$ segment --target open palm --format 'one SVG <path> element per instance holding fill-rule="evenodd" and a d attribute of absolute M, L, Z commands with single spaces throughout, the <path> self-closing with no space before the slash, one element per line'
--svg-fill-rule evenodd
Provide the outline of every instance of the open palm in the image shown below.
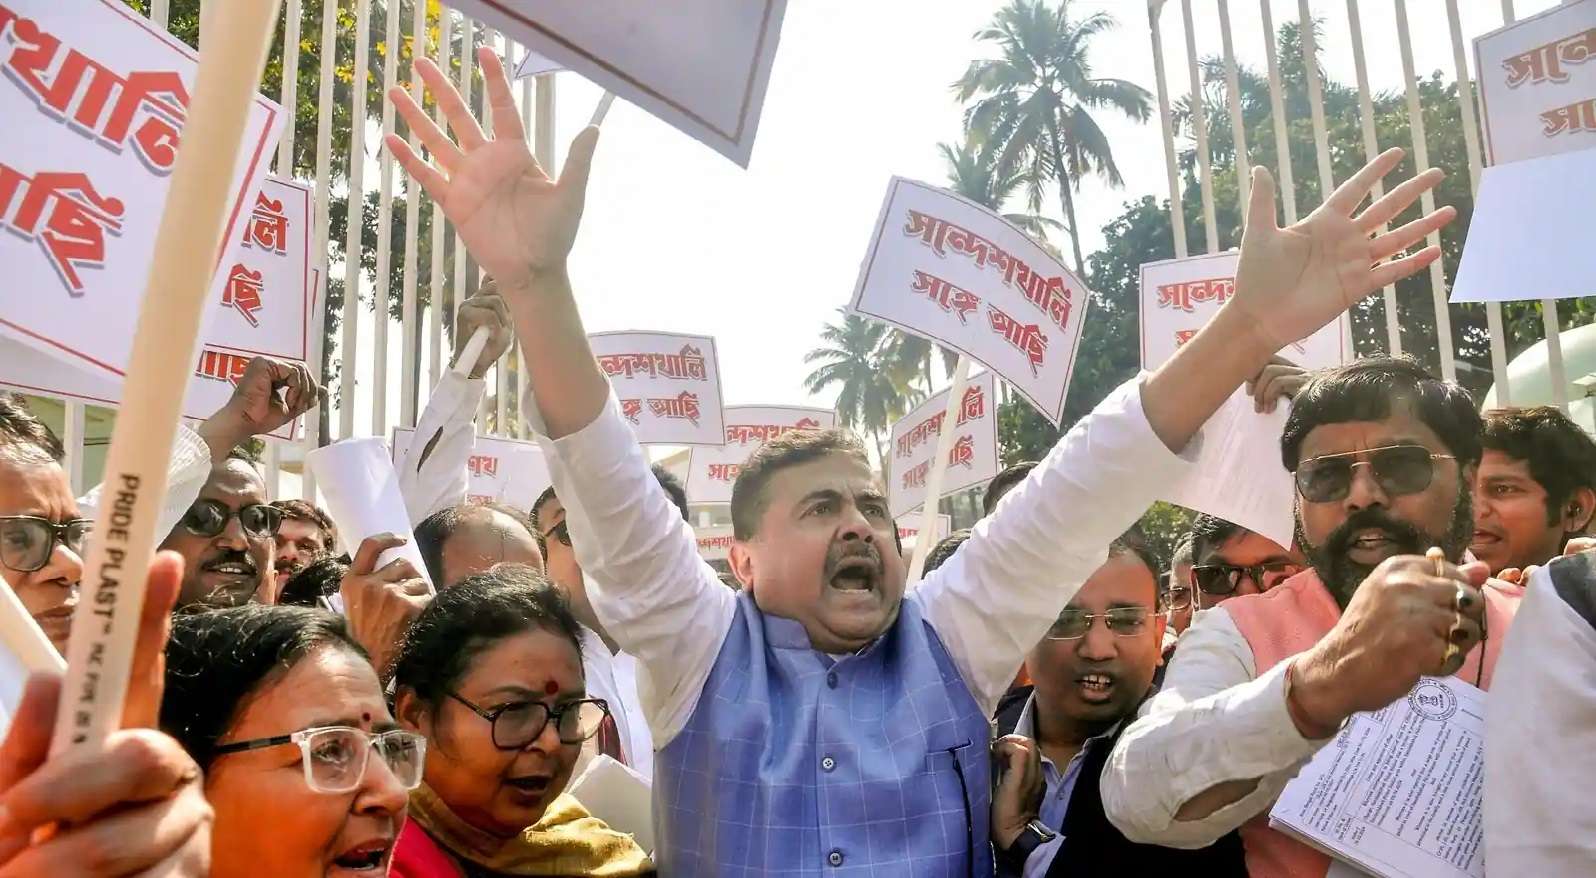
<path fill-rule="evenodd" d="M 1304 220 L 1283 229 L 1276 224 L 1273 179 L 1263 167 L 1255 167 L 1235 289 L 1235 300 L 1277 349 L 1306 337 L 1376 290 L 1419 271 L 1439 257 L 1439 247 L 1430 246 L 1400 258 L 1389 259 L 1455 219 L 1456 211 L 1449 205 L 1391 231 L 1383 231 L 1384 225 L 1442 179 L 1444 172 L 1432 168 L 1398 185 L 1358 215 L 1352 214 L 1379 179 L 1399 165 L 1404 151 L 1394 148 L 1377 157 L 1346 182 Z"/>
<path fill-rule="evenodd" d="M 502 63 L 490 48 L 478 52 L 494 123 L 492 139 L 487 137 L 454 87 L 428 59 L 418 59 L 415 65 L 428 90 L 438 102 L 456 139 L 452 141 L 402 88 L 388 92 L 400 114 L 432 155 L 430 163 L 416 154 L 406 141 L 391 133 L 384 142 L 408 173 L 419 182 L 454 225 L 469 252 L 507 293 L 521 287 L 538 273 L 561 270 L 573 245 L 583 209 L 587 179 L 598 134 L 597 127 L 585 128 L 572 143 L 561 178 L 554 180 L 541 168 L 528 148 Z"/>

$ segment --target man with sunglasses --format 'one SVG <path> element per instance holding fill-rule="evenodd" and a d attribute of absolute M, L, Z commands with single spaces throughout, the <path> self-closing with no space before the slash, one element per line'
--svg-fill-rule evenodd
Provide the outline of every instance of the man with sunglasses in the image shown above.
<path fill-rule="evenodd" d="M 1025 660 L 1033 685 L 1006 696 L 996 716 L 998 734 L 1029 738 L 1023 749 L 1039 751 L 1043 790 L 1038 804 L 1023 803 L 1023 797 L 1006 794 L 1006 787 L 1021 783 L 1025 772 L 1005 770 L 993 798 L 993 841 L 1001 876 L 1060 878 L 1112 874 L 1155 874 L 1174 868 L 1205 876 L 1244 875 L 1238 841 L 1194 852 L 1130 843 L 1104 816 L 1097 780 L 1119 733 L 1155 685 L 1166 623 L 1154 574 L 1157 565 L 1140 530 L 1133 528 L 1110 546 L 1107 560 L 1087 579 Z M 1001 758 L 1015 745 L 1006 741 L 997 748 Z"/>
<path fill-rule="evenodd" d="M 1236 524 L 1211 515 L 1199 514 L 1192 523 L 1192 552 L 1194 560 L 1189 579 L 1198 610 L 1209 609 L 1237 596 L 1263 593 L 1304 570 L 1308 564 L 1300 553 L 1281 546 L 1273 540 Z"/>
<path fill-rule="evenodd" d="M 1282 462 L 1295 478 L 1297 539 L 1312 567 L 1259 594 L 1241 595 L 1198 617 L 1183 638 L 1161 689 L 1121 738 L 1103 776 L 1103 797 L 1110 819 L 1133 840 L 1200 848 L 1239 827 L 1251 875 L 1260 878 L 1323 876 L 1331 864 L 1325 855 L 1267 827 L 1267 813 L 1283 787 L 1354 713 L 1377 710 L 1405 696 L 1422 675 L 1455 675 L 1488 689 L 1495 660 L 1522 593 L 1517 587 L 1487 580 L 1487 568 L 1464 557 L 1473 526 L 1470 491 L 1481 454 L 1481 421 L 1465 388 L 1433 378 L 1410 359 L 1373 358 L 1317 374 L 1297 396 L 1281 437 Z"/>
<path fill-rule="evenodd" d="M 212 465 L 210 476 L 192 505 L 159 547 L 177 552 L 185 559 L 185 570 L 178 601 L 179 608 L 200 604 L 215 608 L 237 606 L 254 599 L 267 604 L 275 601 L 274 539 L 282 520 L 282 510 L 269 504 L 265 482 L 253 459 L 241 450 Z"/>

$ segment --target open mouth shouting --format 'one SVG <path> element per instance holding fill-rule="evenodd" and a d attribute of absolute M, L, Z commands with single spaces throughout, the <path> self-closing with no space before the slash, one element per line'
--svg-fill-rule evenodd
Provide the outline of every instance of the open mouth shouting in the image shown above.
<path fill-rule="evenodd" d="M 554 779 L 554 773 L 534 773 L 505 779 L 503 783 L 519 806 L 530 807 L 540 805 L 551 795 Z"/>
<path fill-rule="evenodd" d="M 1117 681 L 1114 674 L 1102 672 L 1093 672 L 1076 676 L 1075 682 L 1080 699 L 1092 703 L 1100 703 L 1107 702 L 1112 698 Z"/>

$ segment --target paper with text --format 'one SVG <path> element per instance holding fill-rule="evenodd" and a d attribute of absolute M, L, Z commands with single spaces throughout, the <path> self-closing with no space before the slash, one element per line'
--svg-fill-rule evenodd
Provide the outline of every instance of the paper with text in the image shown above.
<path fill-rule="evenodd" d="M 1474 44 L 1487 163 L 1496 165 L 1570 151 L 1596 147 L 1596 0 L 1584 0 L 1557 6 L 1476 38 Z"/>
<path fill-rule="evenodd" d="M 994 374 L 988 371 L 970 378 L 960 400 L 941 492 L 944 496 L 990 481 L 1000 470 L 997 437 L 997 394 Z M 889 437 L 889 460 L 887 464 L 889 505 L 894 516 L 902 516 L 924 504 L 927 479 L 946 413 L 949 390 L 944 390 L 918 405 L 891 426 Z"/>
<path fill-rule="evenodd" d="M 835 411 L 810 407 L 746 405 L 724 407 L 725 444 L 720 446 L 698 446 L 690 450 L 688 479 L 685 487 L 690 503 L 730 504 L 735 482 L 743 464 L 767 441 L 794 430 L 827 429 L 835 427 Z"/>
<path fill-rule="evenodd" d="M 724 443 L 723 406 L 714 340 L 710 337 L 651 332 L 614 332 L 589 335 L 589 343 L 600 367 L 607 376 L 627 421 L 641 444 L 720 445 Z"/>
<path fill-rule="evenodd" d="M 1270 813 L 1270 824 L 1370 874 L 1384 878 L 1482 878 L 1485 874 L 1481 797 L 1483 771 L 1486 694 L 1456 677 L 1424 678 L 1403 698 L 1377 712 L 1356 714 L 1285 788 Z"/>

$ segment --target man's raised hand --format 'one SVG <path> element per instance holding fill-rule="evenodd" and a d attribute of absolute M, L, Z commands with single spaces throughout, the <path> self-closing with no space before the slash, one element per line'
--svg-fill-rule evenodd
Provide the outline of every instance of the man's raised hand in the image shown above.
<path fill-rule="evenodd" d="M 1456 210 L 1448 205 L 1393 230 L 1382 231 L 1384 225 L 1444 178 L 1442 170 L 1431 168 L 1395 187 L 1356 216 L 1354 212 L 1379 180 L 1398 166 L 1404 153 L 1399 147 L 1383 153 L 1346 181 L 1306 218 L 1284 229 L 1276 224 L 1273 179 L 1264 168 L 1255 165 L 1236 283 L 1235 301 L 1275 350 L 1309 335 L 1376 290 L 1418 272 L 1441 255 L 1438 247 L 1430 246 L 1399 258 L 1393 258 L 1455 218 Z"/>
<path fill-rule="evenodd" d="M 487 273 L 497 279 L 504 294 L 514 296 L 540 274 L 562 272 L 576 235 L 584 205 L 588 175 L 599 131 L 591 126 L 579 133 L 568 151 L 563 172 L 556 181 L 540 167 L 527 146 L 502 63 L 490 48 L 481 48 L 478 53 L 494 124 L 491 137 L 482 130 L 456 89 L 429 59 L 417 59 L 415 66 L 430 93 L 437 100 L 456 139 L 451 140 L 402 88 L 390 89 L 390 100 L 430 153 L 430 162 L 421 158 L 398 135 L 388 134 L 385 144 L 413 179 L 418 180 L 455 226 L 468 250 Z"/>

